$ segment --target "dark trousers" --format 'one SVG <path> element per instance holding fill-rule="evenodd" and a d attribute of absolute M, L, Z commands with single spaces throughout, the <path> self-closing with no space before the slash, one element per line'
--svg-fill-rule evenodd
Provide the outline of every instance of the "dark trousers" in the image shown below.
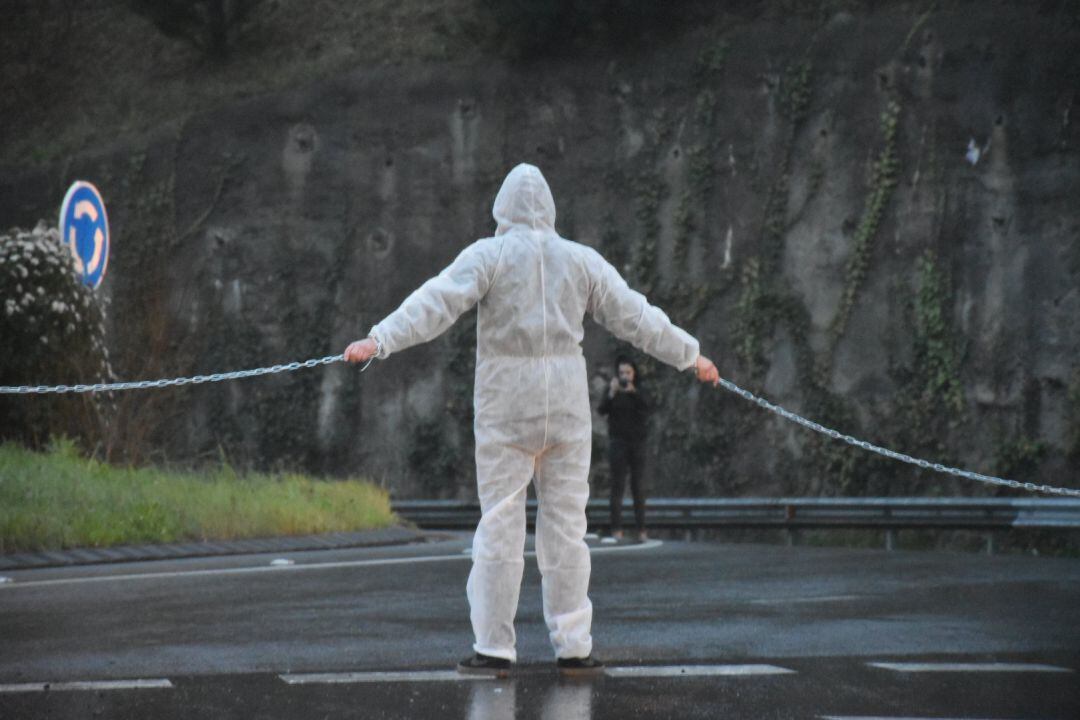
<path fill-rule="evenodd" d="M 611 474 L 611 528 L 612 532 L 621 530 L 621 516 L 626 477 L 629 471 L 631 491 L 633 496 L 636 525 L 638 532 L 644 530 L 645 516 L 644 476 L 645 445 L 644 440 L 636 441 L 612 437 L 609 442 L 609 458 Z"/>

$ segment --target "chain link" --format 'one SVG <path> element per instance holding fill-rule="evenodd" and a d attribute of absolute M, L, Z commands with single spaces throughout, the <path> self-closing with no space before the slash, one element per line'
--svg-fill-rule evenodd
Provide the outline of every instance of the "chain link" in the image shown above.
<path fill-rule="evenodd" d="M 0 386 L 0 394 L 24 394 L 73 393 L 99 392 L 154 388 L 223 381 L 293 371 L 303 368 L 312 368 L 345 360 L 344 355 L 340 354 L 301 362 L 297 361 L 260 368 L 188 377 L 152 380 L 88 384 L 41 386 Z M 361 372 L 367 369 L 373 360 L 374 356 L 361 367 Z"/>
<path fill-rule="evenodd" d="M 874 453 L 923 468 L 981 482 L 1034 492 L 1080 497 L 1080 489 L 1072 489 L 999 478 L 935 463 L 874 445 L 811 421 L 763 399 L 721 377 L 719 383 L 728 390 L 784 418 L 822 434 Z M 344 361 L 344 354 L 335 355 L 260 368 L 179 378 L 123 382 L 44 386 L 0 386 L 0 394 L 32 394 L 100 392 L 152 388 L 223 381 L 286 372 Z M 374 355 L 360 368 L 363 373 L 374 359 Z"/>
<path fill-rule="evenodd" d="M 883 448 L 823 426 L 767 401 L 725 379 L 720 378 L 720 384 L 730 391 L 762 407 L 791 421 L 815 431 L 843 441 L 854 446 L 897 460 L 939 472 L 982 482 L 1030 491 L 1074 497 L 1080 497 L 1080 489 L 1072 489 L 999 478 L 969 471 L 950 467 Z"/>

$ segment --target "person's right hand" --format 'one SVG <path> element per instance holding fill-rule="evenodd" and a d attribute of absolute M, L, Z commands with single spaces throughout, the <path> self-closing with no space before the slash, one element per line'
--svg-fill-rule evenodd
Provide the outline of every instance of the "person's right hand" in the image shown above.
<path fill-rule="evenodd" d="M 703 355 L 699 355 L 695 367 L 697 379 L 702 382 L 710 382 L 715 386 L 719 384 L 720 377 L 718 370 L 713 362 Z"/>
<path fill-rule="evenodd" d="M 369 338 L 351 343 L 344 351 L 344 358 L 347 362 L 354 363 L 364 362 L 377 353 L 378 346 L 374 339 Z"/>
<path fill-rule="evenodd" d="M 609 387 L 609 396 L 612 397 L 619 391 L 619 381 L 617 377 L 611 379 Z"/>

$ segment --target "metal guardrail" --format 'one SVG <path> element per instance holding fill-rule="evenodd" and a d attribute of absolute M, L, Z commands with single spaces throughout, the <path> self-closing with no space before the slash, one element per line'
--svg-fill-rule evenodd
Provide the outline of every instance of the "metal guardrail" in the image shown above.
<path fill-rule="evenodd" d="M 894 549 L 896 529 L 963 529 L 986 531 L 1025 528 L 1080 530 L 1080 500 L 1035 498 L 794 498 L 649 498 L 647 505 L 647 524 L 650 529 L 685 531 L 729 529 L 878 529 L 886 531 L 886 549 Z M 402 500 L 391 503 L 395 513 L 421 527 L 433 529 L 474 529 L 480 517 L 479 503 L 451 500 Z M 588 502 L 586 513 L 591 530 L 604 530 L 610 526 L 610 506 L 607 500 L 595 499 Z M 527 523 L 534 528 L 537 505 L 535 499 L 527 502 Z M 632 519 L 632 506 L 628 498 L 624 503 L 624 519 Z M 993 552 L 993 537 L 987 535 L 987 552 Z"/>

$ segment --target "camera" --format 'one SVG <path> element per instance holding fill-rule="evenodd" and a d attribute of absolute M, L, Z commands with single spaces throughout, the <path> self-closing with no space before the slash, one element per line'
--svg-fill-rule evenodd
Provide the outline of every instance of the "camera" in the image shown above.
<path fill-rule="evenodd" d="M 629 384 L 628 380 L 624 378 L 619 378 L 619 384 L 621 388 L 626 388 Z"/>

